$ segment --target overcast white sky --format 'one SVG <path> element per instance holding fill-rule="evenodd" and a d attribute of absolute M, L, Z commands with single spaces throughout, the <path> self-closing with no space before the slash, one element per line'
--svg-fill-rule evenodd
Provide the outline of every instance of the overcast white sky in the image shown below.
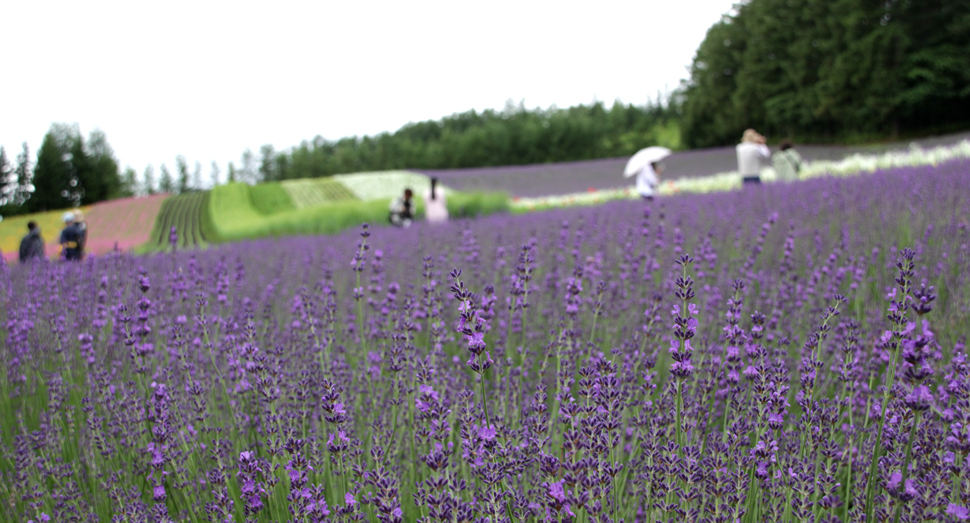
<path fill-rule="evenodd" d="M 0 141 L 13 159 L 27 140 L 34 156 L 51 122 L 78 123 L 85 137 L 95 128 L 103 129 L 122 166 L 134 166 L 140 174 L 147 164 L 174 166 L 175 155 L 184 154 L 191 164 L 201 160 L 207 180 L 211 160 L 219 162 L 224 177 L 228 161 L 237 162 L 243 150 L 269 143 L 281 150 L 320 135 L 328 139 L 392 131 L 411 121 L 428 120 L 471 109 L 502 108 L 508 98 L 531 107 L 568 106 L 600 100 L 641 104 L 679 83 L 708 27 L 731 9 L 731 0 L 561 2 L 557 1 L 282 1 L 270 2 L 182 0 L 161 2 L 76 0 L 57 2 L 33 0 L 5 3 L 0 42 L 4 78 L 0 88 Z"/>

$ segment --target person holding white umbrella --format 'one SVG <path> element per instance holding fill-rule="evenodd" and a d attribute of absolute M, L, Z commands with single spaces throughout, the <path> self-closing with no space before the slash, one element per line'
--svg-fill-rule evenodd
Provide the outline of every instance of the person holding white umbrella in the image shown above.
<path fill-rule="evenodd" d="M 639 150 L 628 162 L 624 170 L 624 176 L 628 178 L 636 175 L 636 190 L 645 200 L 652 200 L 659 182 L 659 176 L 663 173 L 664 165 L 660 162 L 672 153 L 669 148 L 654 146 Z"/>

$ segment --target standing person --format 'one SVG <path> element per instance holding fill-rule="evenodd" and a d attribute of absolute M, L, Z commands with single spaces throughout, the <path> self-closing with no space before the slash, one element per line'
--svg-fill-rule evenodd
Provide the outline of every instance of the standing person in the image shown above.
<path fill-rule="evenodd" d="M 797 180 L 802 164 L 802 159 L 799 153 L 793 147 L 790 141 L 783 141 L 780 146 L 780 151 L 773 156 L 773 164 L 778 180 L 784 182 L 789 182 Z"/>
<path fill-rule="evenodd" d="M 645 166 L 636 173 L 636 189 L 641 196 L 648 201 L 652 201 L 654 197 L 655 191 L 659 184 L 659 177 L 663 172 L 665 165 L 659 161 L 643 165 Z"/>
<path fill-rule="evenodd" d="M 27 223 L 28 234 L 24 236 L 20 244 L 19 253 L 19 259 L 20 263 L 26 263 L 34 259 L 43 259 L 45 255 L 45 248 L 43 239 L 41 235 L 41 230 L 33 220 Z"/>
<path fill-rule="evenodd" d="M 81 235 L 79 242 L 79 252 L 80 250 L 79 258 L 84 260 L 86 253 L 86 243 L 88 236 L 88 228 L 83 213 L 79 210 L 74 211 L 75 223 L 79 230 Z"/>
<path fill-rule="evenodd" d="M 62 256 L 69 261 L 80 261 L 81 252 L 80 248 L 80 244 L 82 237 L 82 232 L 75 222 L 75 217 L 74 213 L 69 211 L 62 216 L 65 223 L 65 227 L 61 232 L 60 239 L 60 243 L 62 250 Z"/>
<path fill-rule="evenodd" d="M 640 196 L 648 201 L 652 200 L 659 183 L 659 177 L 664 171 L 665 165 L 661 162 L 671 154 L 671 149 L 659 146 L 651 146 L 640 150 L 627 161 L 623 171 L 623 176 L 627 178 L 635 176 L 635 188 Z"/>
<path fill-rule="evenodd" d="M 760 184 L 760 164 L 762 159 L 767 160 L 771 158 L 771 152 L 765 144 L 766 138 L 753 129 L 747 129 L 743 135 L 742 142 L 736 146 L 738 162 L 738 169 L 744 184 Z"/>
<path fill-rule="evenodd" d="M 438 187 L 438 178 L 431 178 L 430 189 L 423 193 L 426 219 L 430 223 L 443 223 L 448 221 L 449 215 L 447 208 L 445 192 L 443 188 Z"/>
<path fill-rule="evenodd" d="M 410 188 L 405 189 L 403 197 L 397 197 L 392 200 L 389 211 L 389 220 L 393 225 L 406 228 L 410 226 L 413 220 L 413 193 Z"/>

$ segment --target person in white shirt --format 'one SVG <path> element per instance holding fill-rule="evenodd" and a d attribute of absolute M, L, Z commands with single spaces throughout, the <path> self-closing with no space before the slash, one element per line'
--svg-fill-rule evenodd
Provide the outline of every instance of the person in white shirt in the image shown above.
<path fill-rule="evenodd" d="M 736 146 L 738 162 L 738 169 L 744 184 L 761 184 L 760 176 L 761 160 L 770 160 L 771 156 L 771 152 L 765 144 L 766 138 L 753 129 L 747 129 L 743 135 L 742 142 Z"/>
<path fill-rule="evenodd" d="M 447 208 L 445 191 L 443 187 L 438 187 L 438 178 L 431 178 L 430 188 L 423 193 L 426 220 L 430 223 L 443 223 L 448 221 L 449 216 Z"/>
<path fill-rule="evenodd" d="M 665 167 L 663 163 L 659 162 L 646 164 L 636 175 L 636 189 L 641 196 L 648 201 L 653 199 L 655 191 L 659 183 L 659 175 L 661 175 Z"/>

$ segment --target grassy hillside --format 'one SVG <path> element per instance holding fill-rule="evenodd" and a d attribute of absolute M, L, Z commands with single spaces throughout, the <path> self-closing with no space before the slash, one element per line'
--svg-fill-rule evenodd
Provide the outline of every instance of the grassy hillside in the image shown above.
<path fill-rule="evenodd" d="M 236 183 L 219 186 L 210 191 L 189 193 L 176 196 L 162 195 L 111 201 L 80 209 L 88 216 L 90 253 L 110 252 L 115 246 L 124 250 L 134 248 L 138 254 L 170 249 L 169 237 L 172 226 L 178 231 L 178 248 L 203 247 L 207 244 L 265 237 L 296 235 L 333 234 L 366 222 L 378 225 L 387 224 L 390 195 L 401 194 L 406 186 L 419 195 L 428 182 L 427 176 L 406 172 L 365 173 L 322 179 L 296 180 L 252 186 Z M 61 220 L 64 210 L 8 218 L 0 222 L 0 246 L 6 259 L 15 259 L 28 221 L 37 221 L 47 242 L 47 256 L 56 256 L 59 250 L 56 241 L 63 224 Z M 465 193 L 449 191 L 448 208 L 452 219 L 480 216 L 510 210 L 507 194 L 494 192 Z M 419 220 L 424 216 L 424 205 L 421 196 L 415 196 L 416 213 Z"/>
<path fill-rule="evenodd" d="M 175 227 L 178 234 L 178 248 L 203 246 L 207 241 L 206 235 L 203 230 L 203 221 L 202 217 L 208 204 L 209 192 L 193 192 L 171 197 L 164 202 L 153 227 L 149 242 L 143 247 L 142 251 L 163 250 L 170 248 L 170 238 L 171 228 Z"/>
<path fill-rule="evenodd" d="M 279 194 L 272 186 L 281 187 L 292 186 L 291 181 L 285 184 L 263 184 L 253 187 L 240 183 L 228 184 L 217 187 L 210 192 L 203 229 L 211 236 L 210 241 L 222 242 L 271 236 L 333 234 L 365 222 L 377 224 L 387 223 L 390 198 L 371 199 L 367 201 L 353 200 L 334 201 L 321 205 L 288 209 L 284 205 L 260 203 L 263 209 L 280 209 L 275 212 L 261 212 L 254 202 L 266 194 Z M 508 198 L 504 193 L 461 193 L 451 192 L 448 197 L 448 208 L 452 218 L 465 218 L 507 211 L 509 207 Z M 322 186 L 325 191 L 332 182 L 328 180 L 301 180 L 301 185 L 310 193 Z M 420 220 L 424 213 L 424 203 L 419 196 L 416 200 L 416 212 Z"/>
<path fill-rule="evenodd" d="M 295 203 L 290 193 L 283 188 L 280 183 L 263 183 L 251 187 L 249 192 L 251 202 L 255 210 L 261 214 L 265 215 L 269 215 L 296 209 L 298 207 Z"/>

